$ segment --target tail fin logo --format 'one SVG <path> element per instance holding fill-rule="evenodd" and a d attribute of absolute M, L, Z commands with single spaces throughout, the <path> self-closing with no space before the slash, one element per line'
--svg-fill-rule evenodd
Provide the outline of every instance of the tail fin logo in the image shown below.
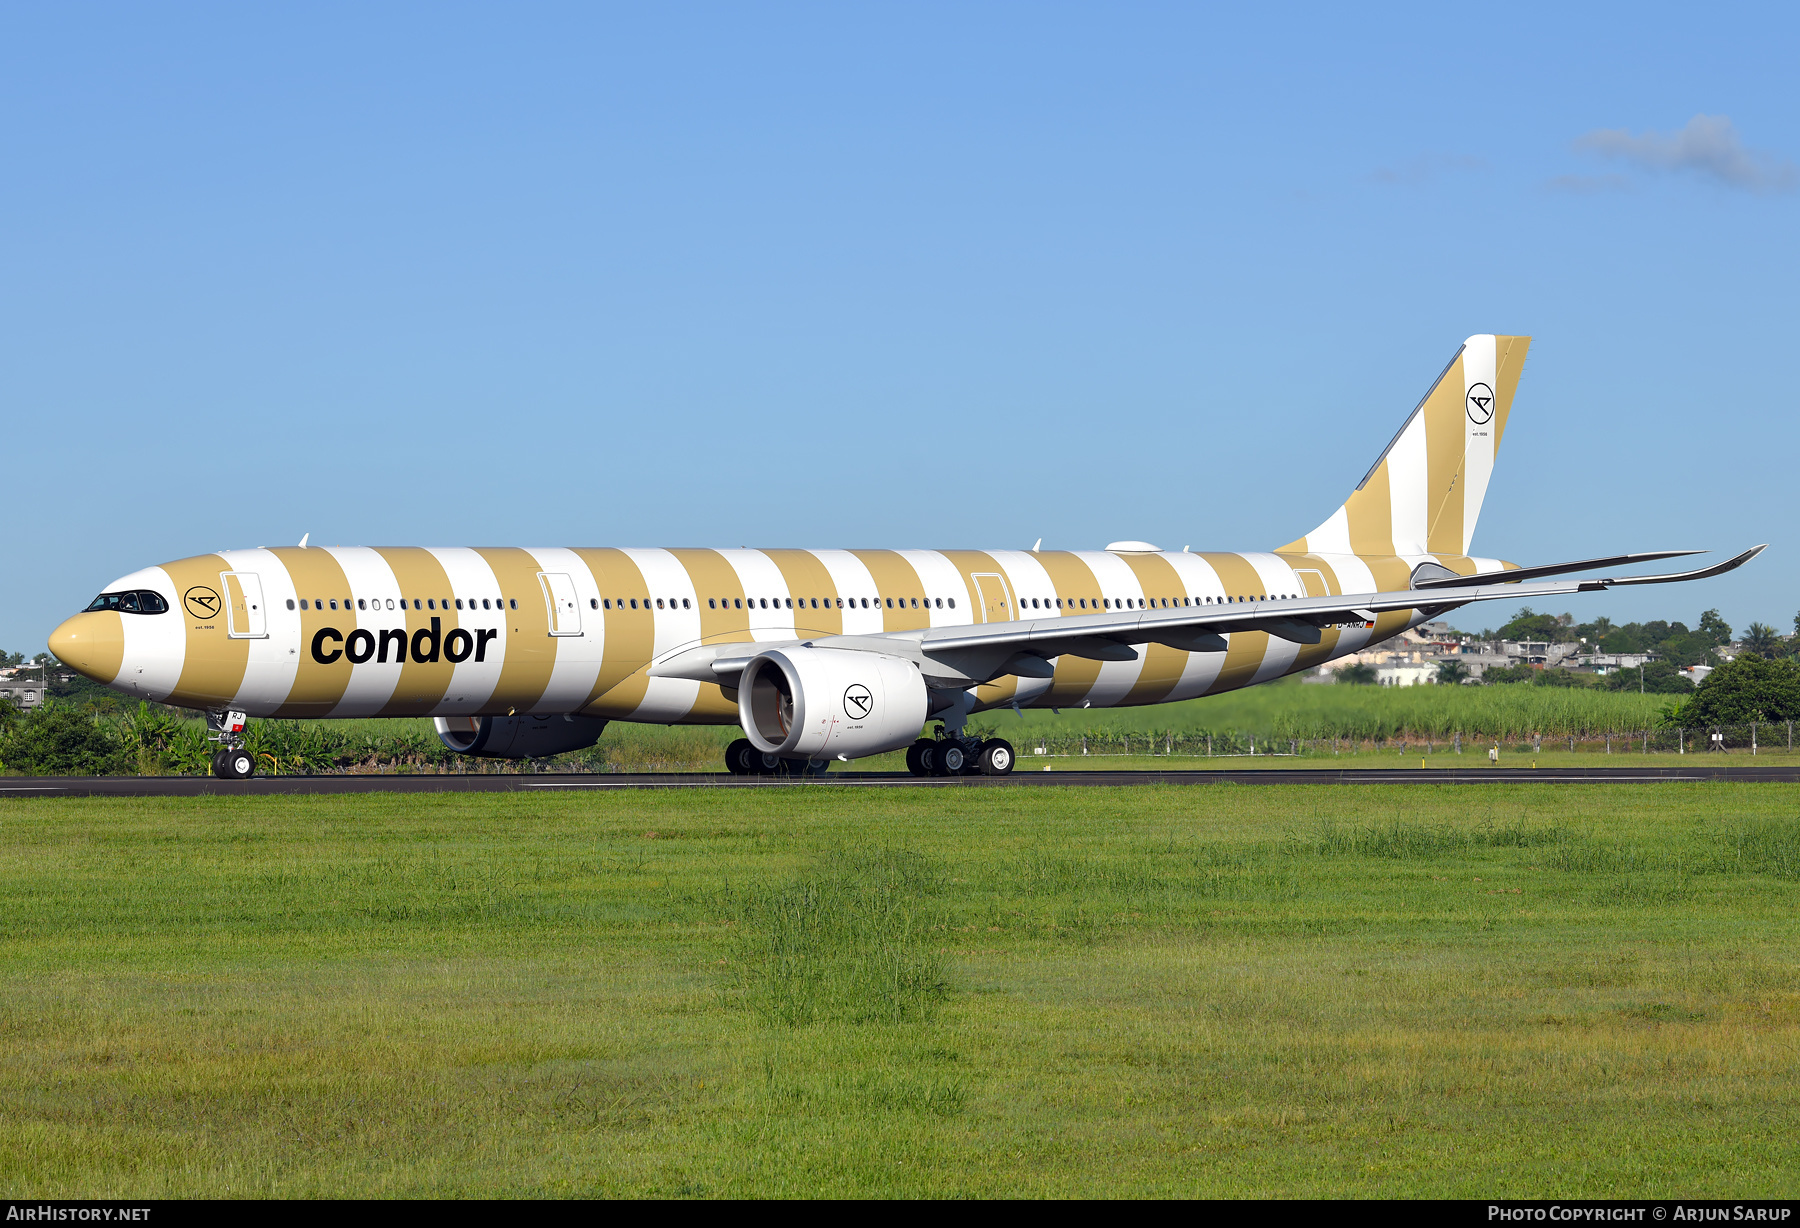
<path fill-rule="evenodd" d="M 1477 425 L 1485 425 L 1492 419 L 1494 410 L 1494 394 L 1488 384 L 1478 382 L 1469 388 L 1466 398 L 1467 414 L 1471 422 Z"/>

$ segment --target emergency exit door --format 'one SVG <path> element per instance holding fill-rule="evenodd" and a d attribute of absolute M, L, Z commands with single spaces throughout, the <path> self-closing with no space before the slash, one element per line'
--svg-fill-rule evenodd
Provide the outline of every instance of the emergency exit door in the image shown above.
<path fill-rule="evenodd" d="M 971 577 L 977 589 L 982 622 L 997 622 L 1013 620 L 1020 616 L 1013 609 L 1012 598 L 1003 576 L 991 573 L 972 573 Z"/>
<path fill-rule="evenodd" d="M 569 574 L 540 572 L 538 576 L 544 595 L 548 616 L 550 636 L 580 636 L 582 632 L 579 604 L 572 578 Z"/>

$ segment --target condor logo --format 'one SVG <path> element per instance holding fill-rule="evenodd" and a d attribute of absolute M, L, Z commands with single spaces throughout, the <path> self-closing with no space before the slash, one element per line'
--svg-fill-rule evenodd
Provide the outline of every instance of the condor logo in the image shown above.
<path fill-rule="evenodd" d="M 409 656 L 415 664 L 434 663 L 442 659 L 458 664 L 472 657 L 478 662 L 484 662 L 487 645 L 499 635 L 496 629 L 477 629 L 473 632 L 458 627 L 442 634 L 440 617 L 432 617 L 429 628 L 419 628 L 409 639 L 405 629 L 384 629 L 378 633 L 362 628 L 351 631 L 347 637 L 336 628 L 324 627 L 314 634 L 310 647 L 312 660 L 327 666 L 343 658 L 354 664 L 363 664 L 373 659 L 380 664 L 388 663 L 391 649 L 393 664 L 404 664 Z"/>

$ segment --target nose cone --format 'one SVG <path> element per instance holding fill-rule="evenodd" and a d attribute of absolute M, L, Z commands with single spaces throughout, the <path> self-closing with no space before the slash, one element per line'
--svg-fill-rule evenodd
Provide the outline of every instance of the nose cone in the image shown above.
<path fill-rule="evenodd" d="M 65 621 L 49 636 L 48 647 L 55 657 L 96 682 L 111 684 L 119 675 L 124 653 L 124 639 L 121 615 L 111 610 L 77 614 Z"/>

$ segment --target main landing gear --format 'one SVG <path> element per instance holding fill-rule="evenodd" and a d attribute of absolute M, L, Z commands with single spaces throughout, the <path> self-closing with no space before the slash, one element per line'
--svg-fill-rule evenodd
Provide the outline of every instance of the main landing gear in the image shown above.
<path fill-rule="evenodd" d="M 826 775 L 830 761 L 810 761 L 805 759 L 785 758 L 758 750 L 748 739 L 740 738 L 730 743 L 724 755 L 727 771 L 735 775 L 787 777 L 816 777 Z"/>
<path fill-rule="evenodd" d="M 239 711 L 211 710 L 206 713 L 208 726 L 208 739 L 222 744 L 220 749 L 213 755 L 211 767 L 213 776 L 220 779 L 248 779 L 256 773 L 256 758 L 244 748 L 247 715 Z"/>
<path fill-rule="evenodd" d="M 1014 748 L 1002 738 L 974 739 L 962 737 L 945 736 L 937 739 L 919 739 L 906 752 L 906 764 L 908 771 L 916 776 L 1006 775 L 1012 772 L 1015 761 Z"/>

